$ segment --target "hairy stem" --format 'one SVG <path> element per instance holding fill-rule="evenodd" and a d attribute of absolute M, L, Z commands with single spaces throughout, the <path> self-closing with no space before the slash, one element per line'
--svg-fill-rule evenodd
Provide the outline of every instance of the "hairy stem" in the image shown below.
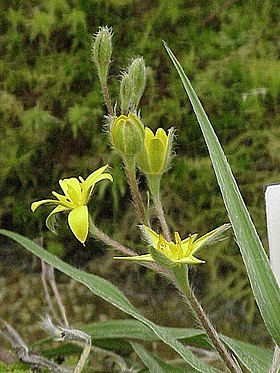
<path fill-rule="evenodd" d="M 137 255 L 139 254 L 135 252 L 123 245 L 114 240 L 96 226 L 93 222 L 91 218 L 90 217 L 90 222 L 89 231 L 92 236 L 98 239 L 107 245 L 114 248 L 115 249 L 119 252 L 132 257 Z M 142 262 L 144 263 L 138 263 L 148 268 L 152 269 L 170 279 L 170 275 L 169 271 L 159 265 L 155 263 L 146 263 Z"/>
<path fill-rule="evenodd" d="M 153 199 L 153 201 L 157 216 L 161 225 L 162 230 L 164 238 L 168 241 L 171 241 L 171 237 L 169 228 L 167 224 L 162 204 L 160 194 L 160 184 L 162 175 L 158 175 L 147 175 L 147 177 L 149 188 L 150 191 Z"/>
<path fill-rule="evenodd" d="M 171 237 L 169 228 L 166 221 L 164 212 L 160 197 L 157 197 L 153 200 L 157 215 L 161 225 L 164 237 L 167 241 L 171 241 Z"/>
<path fill-rule="evenodd" d="M 230 372 L 233 373 L 242 373 L 242 371 L 238 364 L 233 358 L 223 343 L 220 339 L 217 332 L 214 327 L 205 313 L 203 309 L 189 285 L 187 273 L 185 267 L 176 267 L 173 271 L 176 281 L 175 280 L 176 286 L 184 298 L 190 306 L 193 312 L 200 324 L 202 326 L 211 342 Z"/>
<path fill-rule="evenodd" d="M 128 256 L 134 256 L 138 255 L 137 253 L 126 247 L 114 240 L 101 230 L 97 227 L 95 225 L 92 220 L 91 218 L 90 220 L 89 233 L 93 236 L 101 241 L 107 245 Z"/>
<path fill-rule="evenodd" d="M 137 212 L 139 219 L 141 223 L 147 224 L 146 212 L 138 186 L 138 182 L 136 177 L 136 173 L 135 160 L 133 159 L 124 159 L 124 161 L 125 169 L 132 197 L 133 202 Z"/>
<path fill-rule="evenodd" d="M 108 86 L 106 81 L 101 84 L 101 88 L 105 104 L 107 108 L 108 112 L 110 116 L 114 116 L 114 112 L 112 104 L 110 97 Z"/>

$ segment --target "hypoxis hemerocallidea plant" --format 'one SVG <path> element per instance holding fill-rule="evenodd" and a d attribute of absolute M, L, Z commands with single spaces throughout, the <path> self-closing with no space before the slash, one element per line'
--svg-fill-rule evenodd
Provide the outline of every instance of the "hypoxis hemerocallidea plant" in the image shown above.
<path fill-rule="evenodd" d="M 173 127 L 167 131 L 159 127 L 154 133 L 140 117 L 138 108 L 146 83 L 146 69 L 143 57 L 135 58 L 121 76 L 119 97 L 116 105 L 112 105 L 108 85 L 109 67 L 111 62 L 112 48 L 112 30 L 107 27 L 101 27 L 94 37 L 92 47 L 92 58 L 97 68 L 104 100 L 108 111 L 110 142 L 114 149 L 119 153 L 123 160 L 138 218 L 141 224 L 141 230 L 149 248 L 147 254 L 140 255 L 112 239 L 98 228 L 94 224 L 88 212 L 88 205 L 96 183 L 104 179 L 112 181 L 111 175 L 105 172 L 107 165 L 98 169 L 85 179 L 72 177 L 59 181 L 64 195 L 53 192 L 56 199 L 48 199 L 32 203 L 32 211 L 44 204 L 55 204 L 55 208 L 49 215 L 47 219 L 47 228 L 54 229 L 54 219 L 57 213 L 63 212 L 68 214 L 68 221 L 70 229 L 81 243 L 85 243 L 89 233 L 121 253 L 130 257 L 117 257 L 121 260 L 131 260 L 151 268 L 165 275 L 175 286 L 179 291 L 182 297 L 187 300 L 201 325 L 205 330 L 212 344 L 216 349 L 230 372 L 241 372 L 238 364 L 225 347 L 192 291 L 188 276 L 189 265 L 196 265 L 205 263 L 205 261 L 197 257 L 198 252 L 211 244 L 215 244 L 224 232 L 230 228 L 230 224 L 225 224 L 198 238 L 197 234 L 191 234 L 182 240 L 179 232 L 175 232 L 172 240 L 164 211 L 160 191 L 160 182 L 162 177 L 170 168 L 173 153 L 172 148 L 174 137 Z M 98 278 L 75 269 L 50 255 L 25 239 L 20 238 L 16 235 L 11 235 L 17 240 L 21 241 L 25 247 L 77 280 L 85 284 L 94 292 L 148 326 L 159 338 L 177 351 L 192 367 L 201 372 L 220 372 L 217 369 L 203 362 L 194 355 L 169 333 L 143 317 L 126 299 L 122 293 L 103 279 Z M 145 175 L 161 227 L 161 232 L 157 233 L 151 226 L 150 210 L 146 208 L 143 202 L 137 179 L 137 173 L 138 169 Z"/>
<path fill-rule="evenodd" d="M 226 224 L 197 240 L 194 234 L 182 241 L 178 232 L 175 232 L 175 242 L 171 241 L 170 231 L 165 217 L 160 194 L 160 182 L 163 175 L 169 168 L 172 157 L 172 147 L 174 135 L 173 127 L 166 133 L 164 129 L 158 128 L 155 135 L 152 130 L 143 124 L 137 110 L 146 82 L 146 68 L 142 57 L 132 61 L 130 66 L 126 69 L 121 78 L 119 99 L 121 113 L 117 115 L 117 105 L 115 105 L 115 111 L 110 123 L 110 134 L 112 146 L 118 151 L 122 158 L 125 166 L 132 195 L 139 219 L 146 237 L 150 238 L 150 253 L 142 256 L 135 256 L 134 260 L 142 262 L 155 262 L 163 267 L 172 268 L 172 275 L 181 290 L 188 300 L 216 349 L 224 360 L 229 370 L 236 372 L 240 371 L 238 364 L 233 360 L 217 336 L 215 330 L 205 315 L 189 286 L 186 264 L 196 264 L 204 262 L 196 259 L 193 255 L 198 249 L 216 237 L 230 227 Z M 136 172 L 137 166 L 147 178 L 149 190 L 152 196 L 154 204 L 162 229 L 162 234 L 158 235 L 149 226 L 149 217 L 143 203 L 136 178 Z M 99 33 L 105 32 L 100 28 Z"/>

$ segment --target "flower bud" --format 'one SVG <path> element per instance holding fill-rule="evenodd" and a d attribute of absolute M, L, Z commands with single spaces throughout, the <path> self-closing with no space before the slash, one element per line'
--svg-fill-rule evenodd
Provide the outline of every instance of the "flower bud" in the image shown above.
<path fill-rule="evenodd" d="M 132 94 L 132 98 L 131 102 L 134 110 L 136 110 L 145 88 L 146 82 L 146 68 L 145 63 L 143 57 L 140 57 L 133 60 L 128 70 L 128 73 L 132 83 L 133 92 Z"/>
<path fill-rule="evenodd" d="M 131 80 L 128 74 L 129 73 L 124 73 L 120 84 L 120 98 L 121 108 L 121 112 L 126 114 L 130 108 L 133 91 L 132 81 Z"/>
<path fill-rule="evenodd" d="M 104 27 L 100 27 L 98 32 L 94 36 L 92 43 L 92 59 L 96 66 L 101 84 L 107 81 L 107 76 L 109 68 L 109 65 L 111 61 L 112 49 L 112 29 L 106 26 Z"/>
<path fill-rule="evenodd" d="M 124 155 L 133 156 L 141 150 L 143 146 L 144 134 L 145 130 L 143 125 L 137 116 L 133 113 L 129 113 L 128 116 L 124 115 L 114 118 L 111 128 L 111 138 L 114 148 Z"/>
<path fill-rule="evenodd" d="M 172 152 L 172 146 L 174 134 L 173 127 L 168 132 L 168 136 L 162 128 L 157 129 L 155 136 L 149 127 L 145 127 L 144 149 L 137 157 L 137 163 L 142 172 L 148 175 L 160 175 L 164 173 L 168 168 L 170 163 Z"/>

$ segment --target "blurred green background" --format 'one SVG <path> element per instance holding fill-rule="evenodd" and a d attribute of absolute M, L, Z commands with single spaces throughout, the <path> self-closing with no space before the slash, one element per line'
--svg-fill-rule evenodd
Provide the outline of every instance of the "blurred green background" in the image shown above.
<path fill-rule="evenodd" d="M 109 161 L 115 183 L 99 185 L 90 207 L 97 223 L 109 234 L 136 249 L 143 247 L 143 241 L 139 240 L 134 213 L 120 160 L 111 150 L 104 127 L 105 110 L 95 68 L 90 57 L 91 40 L 100 25 L 107 25 L 113 28 L 113 53 L 109 82 L 112 98 L 117 101 L 120 75 L 134 56 L 143 55 L 148 67 L 147 88 L 140 104 L 142 121 L 154 130 L 160 126 L 167 130 L 173 125 L 176 129 L 176 154 L 170 171 L 164 176 L 162 192 L 164 205 L 170 226 L 184 237 L 191 232 L 203 234 L 228 220 L 200 129 L 175 71 L 162 46 L 162 38 L 172 48 L 192 82 L 208 114 L 223 145 L 247 205 L 262 239 L 266 243 L 266 228 L 263 189 L 265 183 L 279 181 L 280 153 L 279 101 L 280 97 L 280 0 L 248 1 L 122 0 L 55 0 L 31 1 L 2 0 L 0 16 L 0 75 L 1 79 L 0 94 L 0 223 L 2 228 L 14 230 L 31 238 L 43 235 L 48 249 L 81 266 L 105 252 L 101 244 L 90 239 L 88 248 L 82 247 L 69 232 L 65 223 L 60 225 L 58 237 L 47 231 L 45 225 L 47 209 L 42 208 L 32 215 L 29 204 L 35 200 L 51 197 L 51 190 L 59 191 L 58 182 L 59 178 L 86 175 Z M 245 270 L 233 237 L 202 253 L 208 264 L 192 270 L 191 274 L 196 291 L 217 326 L 226 334 L 235 329 L 252 340 L 266 343 L 268 339 L 251 294 Z M 124 278 L 128 269 L 135 274 L 135 265 L 111 266 L 107 264 L 108 272 L 104 275 L 114 278 L 119 267 Z M 157 289 L 159 285 L 153 275 L 144 271 L 143 278 Z M 9 250 L 3 248 L 1 256 L 3 260 L 9 255 Z M 145 181 L 140 177 L 140 187 L 145 194 Z M 220 320 L 225 313 L 229 322 Z"/>

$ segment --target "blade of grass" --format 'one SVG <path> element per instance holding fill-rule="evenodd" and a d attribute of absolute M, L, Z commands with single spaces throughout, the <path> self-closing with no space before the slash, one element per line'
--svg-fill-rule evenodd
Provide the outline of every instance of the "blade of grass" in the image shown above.
<path fill-rule="evenodd" d="M 159 363 L 152 354 L 147 351 L 143 346 L 138 343 L 134 342 L 130 342 L 134 350 L 145 365 L 149 370 L 149 372 L 154 373 L 166 373 L 167 371 L 161 367 Z"/>
<path fill-rule="evenodd" d="M 1 234 L 10 238 L 17 242 L 29 251 L 46 262 L 67 275 L 86 286 L 96 295 L 109 302 L 119 309 L 145 324 L 165 343 L 175 350 L 188 364 L 200 372 L 217 373 L 221 373 L 221 371 L 205 363 L 200 359 L 198 358 L 164 328 L 160 327 L 144 317 L 138 311 L 118 288 L 108 281 L 102 278 L 80 270 L 66 263 L 27 238 L 16 233 L 9 231 L 0 229 L 0 234 Z"/>
<path fill-rule="evenodd" d="M 108 349 L 119 349 L 122 347 L 124 352 L 131 352 L 131 345 L 128 341 L 139 340 L 148 342 L 159 341 L 159 337 L 147 326 L 135 319 L 128 320 L 108 320 L 81 326 L 80 329 L 91 335 L 93 344 Z M 250 371 L 254 373 L 267 373 L 271 364 L 273 356 L 273 351 L 222 335 L 219 335 L 221 339 L 235 355 L 242 364 Z M 193 345 L 203 349 L 211 347 L 204 331 L 200 329 L 180 328 L 163 327 L 175 338 L 181 340 L 184 344 Z M 53 358 L 61 355 L 65 355 L 65 346 L 60 346 L 56 348 L 46 351 L 44 356 L 48 358 Z M 126 346 L 122 346 L 125 342 Z M 72 346 L 76 349 L 78 347 Z M 159 361 L 161 365 L 163 364 Z"/>
<path fill-rule="evenodd" d="M 273 356 L 273 352 L 263 348 L 253 345 L 249 343 L 240 341 L 221 335 L 220 337 L 223 341 L 235 354 L 238 358 L 241 363 L 251 372 L 256 373 L 267 373 L 271 364 Z"/>
<path fill-rule="evenodd" d="M 92 336 L 93 342 L 97 339 L 112 339 L 130 340 L 158 341 L 159 339 L 152 330 L 142 323 L 136 320 L 130 319 L 132 320 L 109 320 L 90 324 L 82 326 L 81 329 Z M 228 346 L 243 365 L 250 371 L 254 373 L 267 373 L 271 364 L 273 356 L 273 351 L 253 345 L 249 343 L 234 339 L 223 335 L 219 335 L 222 341 Z M 196 346 L 203 348 L 210 348 L 210 345 L 207 341 L 205 332 L 201 329 L 179 328 L 174 328 L 166 327 L 166 330 L 175 338 L 181 340 L 187 344 L 193 344 Z"/>
<path fill-rule="evenodd" d="M 170 364 L 164 362 L 154 356 L 145 348 L 141 345 L 140 344 L 135 342 L 131 342 L 131 344 L 134 350 L 148 369 L 149 372 L 160 373 L 194 373 L 198 371 L 191 369 L 193 368 L 179 368 Z"/>
<path fill-rule="evenodd" d="M 222 148 L 211 124 L 192 86 L 180 64 L 166 43 L 164 43 L 165 48 L 175 67 L 178 73 L 192 105 L 207 145 L 213 166 L 224 201 L 236 238 L 244 262 L 247 270 L 252 289 L 262 317 L 271 336 L 280 347 L 280 290 L 278 284 L 270 266 L 268 259 L 250 216 Z"/>

